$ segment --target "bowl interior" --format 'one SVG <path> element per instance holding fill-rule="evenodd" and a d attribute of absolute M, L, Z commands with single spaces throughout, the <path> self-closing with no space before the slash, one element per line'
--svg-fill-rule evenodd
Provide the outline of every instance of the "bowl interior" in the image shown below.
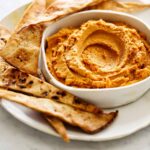
<path fill-rule="evenodd" d="M 65 85 L 54 78 L 48 69 L 46 61 L 45 51 L 46 43 L 46 38 L 54 34 L 61 29 L 67 27 L 77 27 L 81 25 L 83 23 L 89 20 L 96 20 L 103 19 L 106 21 L 112 21 L 110 22 L 117 21 L 127 23 L 146 35 L 148 41 L 150 41 L 150 30 L 149 28 L 144 22 L 137 18 L 133 16 L 129 15 L 125 13 L 116 12 L 112 11 L 105 11 L 93 10 L 91 11 L 86 11 L 74 14 L 64 18 L 57 22 L 48 26 L 46 30 L 44 31 L 42 41 L 41 47 L 40 66 L 43 73 L 48 82 L 49 82 L 58 87 L 67 90 L 90 90 L 114 90 L 120 88 L 124 88 L 138 84 L 142 84 L 142 82 L 145 82 L 150 79 L 150 77 L 147 78 L 141 81 L 127 86 L 121 87 L 112 88 L 98 89 L 94 89 L 80 88 L 72 87 Z"/>

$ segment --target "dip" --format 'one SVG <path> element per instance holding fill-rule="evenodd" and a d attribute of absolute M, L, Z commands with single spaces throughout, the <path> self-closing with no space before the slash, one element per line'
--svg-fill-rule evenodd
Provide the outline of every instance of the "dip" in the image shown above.
<path fill-rule="evenodd" d="M 142 34 L 132 27 L 121 22 L 107 22 L 103 20 L 93 21 L 95 20 L 91 20 L 76 28 L 64 28 L 59 31 L 55 34 L 47 38 L 47 43 L 46 54 L 48 67 L 52 75 L 58 80 L 64 84 L 75 87 L 84 88 L 103 88 L 118 87 L 128 85 L 139 81 L 144 79 L 150 75 L 150 46 Z"/>

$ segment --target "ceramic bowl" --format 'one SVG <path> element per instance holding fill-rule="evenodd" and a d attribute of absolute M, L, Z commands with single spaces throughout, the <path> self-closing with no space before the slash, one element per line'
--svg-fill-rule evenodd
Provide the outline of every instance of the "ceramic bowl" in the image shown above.
<path fill-rule="evenodd" d="M 132 102 L 136 100 L 141 96 L 149 89 L 150 85 L 150 77 L 147 78 L 141 81 L 127 86 L 112 88 L 89 89 L 87 88 L 78 88 L 65 85 L 54 78 L 48 69 L 45 52 L 46 40 L 47 37 L 52 35 L 62 28 L 67 27 L 74 27 L 79 26 L 83 23 L 89 20 L 94 20 L 103 19 L 107 21 L 119 21 L 124 22 L 132 26 L 147 36 L 147 40 L 150 41 L 150 30 L 149 28 L 144 22 L 137 18 L 133 16 L 129 15 L 125 13 L 121 13 L 112 11 L 106 11 L 94 10 L 92 11 L 86 11 L 74 14 L 64 18 L 55 23 L 49 25 L 46 29 L 43 34 L 42 40 L 40 57 L 39 62 L 40 68 L 48 82 L 58 87 L 67 91 L 72 94 L 81 98 L 91 103 L 93 103 L 103 108 L 110 108 L 124 105 Z"/>

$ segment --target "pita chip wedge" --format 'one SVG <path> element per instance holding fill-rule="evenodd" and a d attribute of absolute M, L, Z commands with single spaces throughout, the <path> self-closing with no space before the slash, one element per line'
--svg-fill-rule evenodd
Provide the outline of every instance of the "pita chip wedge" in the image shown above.
<path fill-rule="evenodd" d="M 52 100 L 44 98 L 38 98 L 10 91 L 4 89 L 0 89 L 0 97 L 20 104 L 25 106 L 42 113 L 52 116 L 56 117 L 73 126 L 76 126 L 80 128 L 87 133 L 95 133 L 105 128 L 114 121 L 118 113 L 116 110 L 116 112 L 96 114 L 91 113 L 82 111 L 78 109 L 76 109 L 67 105 L 56 102 L 55 102 Z"/>
<path fill-rule="evenodd" d="M 108 10 L 112 10 L 122 12 L 129 12 L 127 13 L 137 12 L 147 8 L 150 8 L 150 4 L 146 4 L 134 2 L 122 2 L 115 0 L 106 0 L 102 2 L 97 5 L 87 8 L 90 9 L 97 9 Z"/>
<path fill-rule="evenodd" d="M 65 142 L 69 142 L 70 140 L 67 133 L 66 129 L 62 121 L 59 119 L 55 117 L 49 116 L 44 115 L 44 117 L 47 121 L 55 130 L 63 139 Z"/>
<path fill-rule="evenodd" d="M 0 51 L 0 55 L 8 62 L 12 65 L 21 70 L 28 73 L 32 74 L 36 76 L 37 74 L 38 62 L 39 52 L 41 41 L 41 39 L 44 28 L 42 25 L 32 25 L 30 26 L 29 26 L 16 33 L 12 34 L 12 36 L 11 36 L 6 44 L 6 46 Z"/>

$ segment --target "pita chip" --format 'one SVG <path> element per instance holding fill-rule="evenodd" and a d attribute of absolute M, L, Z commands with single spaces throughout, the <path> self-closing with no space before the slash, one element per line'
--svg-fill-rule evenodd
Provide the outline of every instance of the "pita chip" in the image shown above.
<path fill-rule="evenodd" d="M 79 127 L 81 129 L 87 133 L 95 133 L 105 128 L 113 122 L 116 117 L 118 113 L 117 111 L 115 112 L 107 113 L 95 114 L 87 112 L 82 111 L 78 109 L 76 109 L 67 105 L 56 102 L 50 99 L 42 98 L 38 98 L 10 91 L 4 89 L 0 89 L 0 97 L 20 104 L 25 106 L 42 113 L 58 118 L 63 121 L 73 126 Z"/>
<path fill-rule="evenodd" d="M 15 67 L 18 68 L 23 71 L 31 74 L 37 76 L 38 62 L 39 52 L 41 41 L 41 39 L 44 27 L 41 25 L 32 25 L 22 29 L 22 30 L 17 33 L 15 33 L 11 36 L 6 44 L 6 46 L 0 51 L 0 55 L 8 62 Z"/>
<path fill-rule="evenodd" d="M 69 142 L 70 140 L 68 136 L 67 131 L 63 123 L 60 119 L 56 118 L 57 117 L 47 116 L 46 115 L 44 116 L 47 121 L 55 130 L 63 139 L 65 142 Z"/>

